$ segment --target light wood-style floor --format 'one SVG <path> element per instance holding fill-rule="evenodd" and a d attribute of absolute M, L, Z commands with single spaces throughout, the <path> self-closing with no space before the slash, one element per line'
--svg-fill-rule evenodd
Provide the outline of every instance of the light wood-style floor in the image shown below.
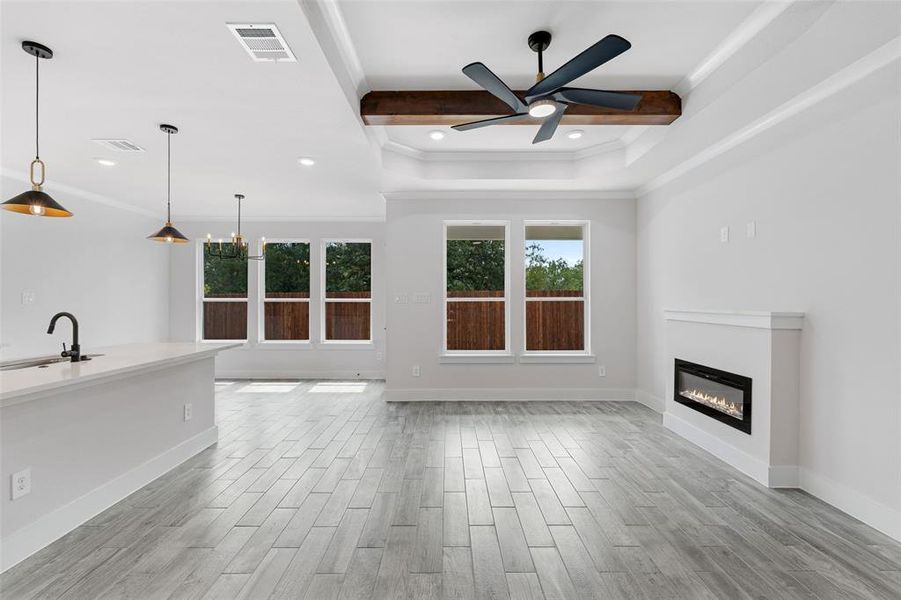
<path fill-rule="evenodd" d="M 218 386 L 220 442 L 9 571 L 2 579 L 2 598 L 288 599 L 442 598 L 595 599 L 901 598 L 901 545 L 802 492 L 768 490 L 660 427 L 660 416 L 636 403 L 383 403 L 381 382 L 338 385 L 330 382 L 287 384 L 237 382 Z"/>

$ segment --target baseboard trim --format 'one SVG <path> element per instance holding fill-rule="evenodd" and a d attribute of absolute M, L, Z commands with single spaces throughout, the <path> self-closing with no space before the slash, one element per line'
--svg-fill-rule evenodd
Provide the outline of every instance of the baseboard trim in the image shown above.
<path fill-rule="evenodd" d="M 643 390 L 635 388 L 635 401 L 645 406 L 658 413 L 663 413 L 665 409 L 665 404 L 663 400 Z"/>
<path fill-rule="evenodd" d="M 634 389 L 593 388 L 460 388 L 426 388 L 422 389 L 387 389 L 382 396 L 387 402 L 436 401 L 569 401 L 573 400 L 590 401 L 633 401 L 635 397 Z"/>
<path fill-rule="evenodd" d="M 811 494 L 890 537 L 901 542 L 901 511 L 886 505 L 827 477 L 822 476 L 802 467 L 799 471 L 799 487 Z"/>
<path fill-rule="evenodd" d="M 385 371 L 366 371 L 346 370 L 324 371 L 296 370 L 246 370 L 216 369 L 216 379 L 322 379 L 326 380 L 343 379 L 385 380 Z"/>
<path fill-rule="evenodd" d="M 125 473 L 3 538 L 0 559 L 0 573 L 7 570 L 53 542 L 190 458 L 218 441 L 218 426 L 213 426 Z"/>
<path fill-rule="evenodd" d="M 799 488 L 799 467 L 796 465 L 780 465 L 778 466 L 770 466 L 768 469 L 768 480 L 770 488 Z"/>
<path fill-rule="evenodd" d="M 766 463 L 725 442 L 672 413 L 663 413 L 663 425 L 667 428 L 710 453 L 765 486 L 769 486 L 769 468 Z"/>

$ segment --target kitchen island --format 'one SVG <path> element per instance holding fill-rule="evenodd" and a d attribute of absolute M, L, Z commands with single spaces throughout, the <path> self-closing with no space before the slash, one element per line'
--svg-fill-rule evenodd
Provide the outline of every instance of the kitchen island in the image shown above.
<path fill-rule="evenodd" d="M 2 548 L 2 571 L 30 555 L 217 441 L 214 396 L 214 359 L 219 352 L 241 344 L 150 343 L 91 349 L 98 354 L 89 362 L 60 362 L 0 372 L 0 467 L 4 490 L 0 508 L 0 544 Z M 26 472 L 30 491 L 19 496 L 23 482 L 21 474 Z"/>

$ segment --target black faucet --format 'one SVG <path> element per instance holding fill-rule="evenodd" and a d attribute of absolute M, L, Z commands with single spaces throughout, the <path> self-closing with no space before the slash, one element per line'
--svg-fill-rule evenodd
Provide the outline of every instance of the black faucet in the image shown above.
<path fill-rule="evenodd" d="M 68 312 L 59 312 L 52 317 L 47 333 L 52 334 L 55 328 L 57 320 L 62 317 L 68 318 L 72 322 L 73 336 L 73 341 L 70 349 L 66 351 L 66 346 L 63 342 L 63 351 L 60 356 L 71 358 L 71 362 L 77 362 L 91 359 L 87 356 L 81 356 L 80 349 L 78 331 L 78 322 L 74 315 Z"/>

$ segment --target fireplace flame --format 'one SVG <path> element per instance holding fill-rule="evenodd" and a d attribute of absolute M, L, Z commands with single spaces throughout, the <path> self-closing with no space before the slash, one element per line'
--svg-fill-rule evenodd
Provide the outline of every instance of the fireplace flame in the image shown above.
<path fill-rule="evenodd" d="M 682 396 L 702 404 L 709 406 L 736 418 L 743 418 L 743 413 L 742 406 L 725 398 L 696 389 L 683 390 L 678 393 Z"/>

